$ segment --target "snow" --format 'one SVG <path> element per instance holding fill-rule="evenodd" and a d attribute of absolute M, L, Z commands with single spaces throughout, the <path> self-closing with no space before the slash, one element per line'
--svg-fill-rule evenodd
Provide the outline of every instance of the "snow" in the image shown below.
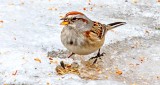
<path fill-rule="evenodd" d="M 130 85 L 135 83 L 142 85 L 149 84 L 156 85 L 160 84 L 160 70 L 159 64 L 160 58 L 159 50 L 160 50 L 159 46 L 160 40 L 159 30 L 155 30 L 156 27 L 160 27 L 160 4 L 155 0 L 129 0 L 126 3 L 125 0 L 79 0 L 81 1 L 69 0 L 60 1 L 58 0 L 0 0 L 0 85 L 7 84 L 35 84 L 44 85 L 48 83 L 54 85 L 85 85 L 95 85 L 99 84 L 106 85 Z M 114 75 L 109 75 L 109 79 L 95 80 L 87 80 L 83 79 L 76 75 L 68 74 L 60 76 L 56 74 L 55 68 L 62 59 L 66 63 L 72 63 L 74 60 L 71 58 L 63 58 L 55 57 L 53 58 L 56 63 L 50 64 L 47 54 L 49 51 L 53 51 L 66 50 L 66 49 L 62 44 L 60 40 L 60 34 L 63 27 L 59 25 L 61 16 L 64 16 L 66 12 L 77 10 L 82 12 L 94 21 L 98 21 L 105 24 L 118 21 L 124 21 L 128 23 L 123 26 L 117 28 L 107 33 L 105 43 L 102 49 L 104 52 L 109 53 L 105 59 L 104 57 L 104 61 L 107 65 L 103 68 L 110 68 L 112 72 L 114 67 L 117 66 L 126 73 L 119 77 L 118 78 Z M 128 47 L 134 45 L 138 40 L 144 43 L 142 44 L 140 43 L 137 48 L 128 49 Z M 136 64 L 137 63 L 141 65 L 134 69 L 128 66 L 128 63 Z M 146 61 L 140 64 L 139 57 L 145 57 Z M 41 63 L 33 59 L 38 58 L 41 60 Z M 143 79 L 139 79 L 139 75 L 143 75 Z M 63 54 L 63 56 L 68 55 L 68 54 Z M 84 7 L 87 10 L 83 10 Z M 127 80 L 123 80 L 124 77 Z M 131 59 L 134 57 L 136 59 Z M 137 1 L 137 3 L 133 2 Z M 109 51 L 106 49 L 110 49 Z"/>

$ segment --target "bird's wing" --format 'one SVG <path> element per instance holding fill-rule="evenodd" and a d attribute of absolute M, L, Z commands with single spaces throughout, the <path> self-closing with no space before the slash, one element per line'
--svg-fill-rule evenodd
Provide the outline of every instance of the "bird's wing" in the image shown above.
<path fill-rule="evenodd" d="M 99 39 L 101 39 L 105 36 L 106 30 L 106 29 L 105 25 L 98 22 L 94 22 L 94 24 L 90 31 L 97 35 Z"/>
<path fill-rule="evenodd" d="M 107 31 L 122 25 L 127 24 L 124 22 L 116 22 L 108 24 L 109 25 L 102 24 L 98 22 L 94 22 L 94 24 L 90 30 L 84 32 L 85 36 L 91 40 L 95 40 L 98 41 L 99 40 L 100 42 L 102 38 L 104 38 Z"/>
<path fill-rule="evenodd" d="M 101 24 L 97 22 L 94 22 L 94 24 L 90 30 L 86 31 L 84 31 L 84 36 L 85 36 L 87 41 L 94 44 L 95 43 L 103 41 L 102 40 L 102 38 L 104 38 L 106 30 L 106 29 L 105 25 Z"/>

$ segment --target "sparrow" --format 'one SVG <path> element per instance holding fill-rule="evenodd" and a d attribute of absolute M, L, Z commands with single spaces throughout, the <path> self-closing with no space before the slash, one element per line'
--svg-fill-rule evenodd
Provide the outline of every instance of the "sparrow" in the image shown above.
<path fill-rule="evenodd" d="M 105 53 L 100 53 L 100 50 L 103 44 L 104 44 L 105 38 L 106 33 L 110 30 L 116 27 L 126 24 L 126 22 L 117 22 L 111 23 L 106 25 L 98 22 L 97 21 L 93 21 L 90 19 L 84 14 L 80 12 L 76 11 L 70 11 L 72 12 L 68 12 L 63 18 L 60 19 L 62 20 L 61 25 L 65 25 L 64 26 L 61 32 L 61 41 L 64 46 L 71 52 L 72 52 L 71 55 L 68 56 L 68 58 L 75 54 L 82 55 L 87 55 L 92 53 L 98 50 L 98 52 L 96 56 L 89 58 L 91 59 L 95 59 L 93 63 L 96 63 L 98 57 L 99 59 Z"/>

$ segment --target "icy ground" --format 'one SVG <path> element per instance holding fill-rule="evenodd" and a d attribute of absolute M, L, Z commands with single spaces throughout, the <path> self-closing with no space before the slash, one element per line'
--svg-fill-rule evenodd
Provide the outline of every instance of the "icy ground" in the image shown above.
<path fill-rule="evenodd" d="M 126 0 L 81 0 L 77 1 L 73 0 L 21 0 L 0 0 L 0 85 L 7 84 L 17 84 L 54 85 L 95 85 L 156 85 L 160 85 L 160 31 L 160 3 L 156 2 L 159 0 L 127 0 L 129 2 L 125 2 Z M 107 76 L 106 80 L 102 78 L 99 80 L 89 80 L 83 79 L 76 75 L 70 74 L 60 76 L 56 74 L 55 68 L 59 63 L 62 59 L 66 63 L 70 63 L 74 61 L 72 58 L 59 58 L 59 57 L 67 55 L 69 54 L 66 52 L 62 53 L 58 50 L 66 50 L 61 43 L 60 38 L 60 33 L 63 27 L 59 25 L 60 21 L 59 19 L 66 13 L 73 10 L 80 11 L 87 15 L 90 19 L 103 23 L 107 24 L 111 22 L 120 21 L 124 21 L 128 23 L 123 26 L 117 28 L 109 32 L 106 36 L 106 40 L 105 44 L 102 49 L 107 54 L 102 58 L 103 64 L 103 69 L 106 69 L 103 74 Z M 53 50 L 57 52 L 54 57 L 52 63 L 50 61 L 47 56 L 48 52 Z M 115 69 L 122 71 L 122 75 L 117 75 Z M 83 57 L 85 61 L 91 56 L 93 56 L 93 54 Z M 88 76 L 87 74 L 84 76 Z"/>

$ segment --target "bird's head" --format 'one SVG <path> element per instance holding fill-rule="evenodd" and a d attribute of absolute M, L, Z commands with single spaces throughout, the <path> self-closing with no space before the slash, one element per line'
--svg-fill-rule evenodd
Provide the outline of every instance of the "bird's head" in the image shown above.
<path fill-rule="evenodd" d="M 70 26 L 77 28 L 81 28 L 82 26 L 86 26 L 86 27 L 91 24 L 92 24 L 92 21 L 82 13 L 77 11 L 70 11 L 72 12 L 68 12 L 65 16 L 66 17 L 64 17 L 60 20 L 64 20 L 61 22 L 61 25 L 64 25 L 67 26 L 65 25 Z"/>

